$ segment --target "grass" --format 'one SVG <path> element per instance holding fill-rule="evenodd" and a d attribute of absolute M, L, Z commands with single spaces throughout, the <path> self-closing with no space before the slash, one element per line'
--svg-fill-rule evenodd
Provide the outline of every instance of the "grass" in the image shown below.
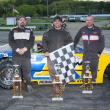
<path fill-rule="evenodd" d="M 32 18 L 30 22 L 29 21 L 28 25 L 33 25 L 40 24 L 43 23 L 41 24 L 46 23 L 48 23 L 46 24 L 51 23 L 51 19 L 45 18 Z M 0 26 L 6 26 L 6 20 L 4 18 L 0 18 Z"/>
<path fill-rule="evenodd" d="M 0 0 L 0 2 L 8 2 L 10 0 Z"/>
<path fill-rule="evenodd" d="M 51 21 L 51 19 L 47 18 L 43 19 L 45 18 L 34 18 L 30 21 L 33 23 L 50 23 Z"/>
<path fill-rule="evenodd" d="M 30 22 L 28 22 L 28 26 L 33 26 L 37 27 L 32 30 L 37 31 L 43 31 L 48 29 L 49 27 L 50 29 L 51 24 L 51 20 L 46 18 L 42 19 L 44 18 L 32 18 Z M 1 29 L 0 30 L 3 31 L 11 30 L 8 28 L 6 29 L 2 27 L 15 27 L 16 27 L 16 25 L 14 26 L 10 25 L 6 25 L 6 20 L 4 18 L 0 18 L 0 27 L 1 27 L 3 28 Z"/>
<path fill-rule="evenodd" d="M 110 30 L 110 27 L 108 27 L 104 26 L 106 27 L 101 27 L 102 30 Z"/>
<path fill-rule="evenodd" d="M 49 29 L 51 25 L 52 20 L 48 18 L 32 18 L 28 24 L 28 26 L 36 26 L 36 29 L 34 29 L 40 31 L 44 30 Z M 0 18 L 0 27 L 13 27 L 9 25 L 6 25 L 6 20 L 4 18 Z M 104 21 L 110 22 L 110 20 L 108 19 L 95 19 L 95 22 L 99 22 Z M 104 30 L 110 30 L 110 27 L 106 26 L 105 26 L 100 27 Z M 6 29 L 5 29 L 1 31 L 6 31 Z"/>
<path fill-rule="evenodd" d="M 6 20 L 4 18 L 0 18 L 0 26 L 5 25 L 6 24 Z"/>
<path fill-rule="evenodd" d="M 0 2 L 6 2 L 11 0 L 0 0 Z M 16 0 L 12 0 L 14 1 Z"/>
<path fill-rule="evenodd" d="M 110 19 L 108 18 L 109 19 L 105 18 L 101 19 L 102 18 L 95 18 L 94 21 L 97 22 L 105 21 L 109 21 L 110 23 Z"/>

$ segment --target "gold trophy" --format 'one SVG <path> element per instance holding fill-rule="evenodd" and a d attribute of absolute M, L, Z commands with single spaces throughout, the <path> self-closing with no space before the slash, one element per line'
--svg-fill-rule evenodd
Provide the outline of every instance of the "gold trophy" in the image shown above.
<path fill-rule="evenodd" d="M 14 73 L 13 84 L 13 97 L 11 98 L 23 98 L 22 91 L 22 80 L 19 74 L 20 74 L 19 69 L 19 65 L 13 65 L 14 69 Z"/>
<path fill-rule="evenodd" d="M 86 68 L 86 70 L 84 75 L 83 76 L 83 89 L 82 93 L 84 93 L 91 94 L 92 92 L 93 87 L 92 82 L 92 77 L 90 69 L 90 64 L 89 66 L 90 62 L 91 61 L 87 61 L 85 62 Z"/>
<path fill-rule="evenodd" d="M 53 94 L 52 101 L 63 101 L 63 88 L 62 81 L 61 81 L 59 76 L 60 70 L 60 65 L 55 65 L 57 69 L 57 75 L 56 73 L 55 78 L 52 83 L 53 87 Z"/>

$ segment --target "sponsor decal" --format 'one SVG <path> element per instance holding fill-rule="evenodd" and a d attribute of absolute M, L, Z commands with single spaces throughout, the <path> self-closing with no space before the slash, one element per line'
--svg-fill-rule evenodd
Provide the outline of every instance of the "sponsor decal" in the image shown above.
<path fill-rule="evenodd" d="M 20 39 L 18 40 L 22 39 L 29 40 L 30 38 L 30 33 L 22 32 L 14 32 L 14 40 L 16 40 Z"/>

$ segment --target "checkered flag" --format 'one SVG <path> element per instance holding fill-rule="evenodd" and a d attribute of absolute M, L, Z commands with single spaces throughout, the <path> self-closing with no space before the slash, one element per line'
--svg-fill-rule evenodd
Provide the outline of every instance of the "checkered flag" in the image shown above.
<path fill-rule="evenodd" d="M 60 78 L 60 79 L 63 83 L 67 83 L 75 80 L 75 74 L 74 74 L 75 72 L 74 67 L 75 57 L 73 56 L 74 52 L 74 47 L 73 43 L 71 43 L 59 49 L 52 52 L 51 52 L 49 56 L 54 65 L 55 71 L 56 69 L 56 74 L 59 74 Z"/>

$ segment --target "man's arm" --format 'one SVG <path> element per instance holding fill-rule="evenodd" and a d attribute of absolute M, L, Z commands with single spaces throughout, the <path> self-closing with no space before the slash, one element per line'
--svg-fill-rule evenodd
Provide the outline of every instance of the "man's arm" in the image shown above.
<path fill-rule="evenodd" d="M 81 37 L 81 28 L 76 35 L 74 39 L 74 49 L 75 49 Z"/>
<path fill-rule="evenodd" d="M 99 54 L 101 54 L 105 46 L 105 40 L 104 35 L 103 35 L 101 30 L 100 29 L 99 36 L 99 44 L 98 48 L 99 46 L 98 53 Z"/>
<path fill-rule="evenodd" d="M 42 41 L 43 47 L 44 52 L 48 52 L 48 36 L 49 35 L 45 34 L 44 33 Z"/>

